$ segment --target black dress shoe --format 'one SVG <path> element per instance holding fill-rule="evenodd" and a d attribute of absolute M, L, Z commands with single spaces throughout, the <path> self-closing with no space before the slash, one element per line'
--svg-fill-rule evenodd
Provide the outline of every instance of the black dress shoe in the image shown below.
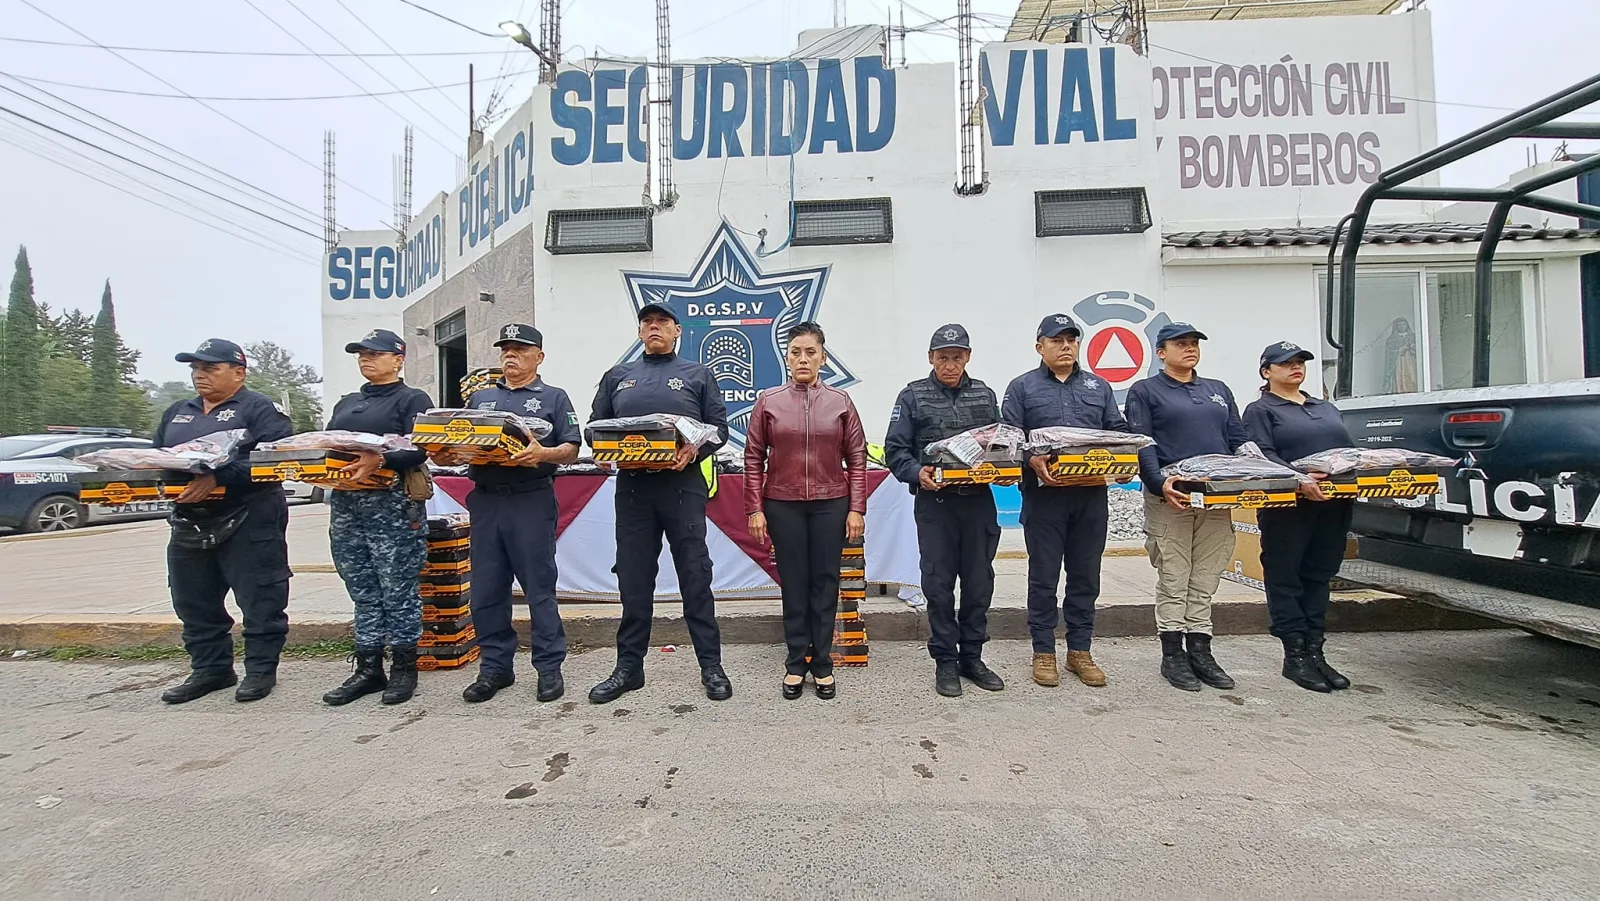
<path fill-rule="evenodd" d="M 794 700 L 799 698 L 803 692 L 804 684 L 804 679 L 803 681 L 791 684 L 785 681 L 782 685 L 782 695 L 785 700 Z"/>
<path fill-rule="evenodd" d="M 465 701 L 471 703 L 479 703 L 492 699 L 500 689 L 509 687 L 515 683 L 514 674 L 504 673 L 487 673 L 480 671 L 475 681 L 463 690 L 462 696 Z"/>
<path fill-rule="evenodd" d="M 824 700 L 831 700 L 835 698 L 837 691 L 837 682 L 835 681 L 828 683 L 815 682 L 815 693 L 818 698 Z"/>
<path fill-rule="evenodd" d="M 624 694 L 644 687 L 645 680 L 642 668 L 627 670 L 618 668 L 606 679 L 592 688 L 589 693 L 589 701 L 593 704 L 604 704 L 615 700 Z"/>
<path fill-rule="evenodd" d="M 714 665 L 704 669 L 702 673 L 702 682 L 705 688 L 707 698 L 714 701 L 720 701 L 729 699 L 733 692 L 731 682 L 720 665 Z"/>
<path fill-rule="evenodd" d="M 960 675 L 957 663 L 953 661 L 941 661 L 936 664 L 936 678 L 935 685 L 937 693 L 946 697 L 958 697 L 962 695 L 962 688 L 960 682 Z"/>
<path fill-rule="evenodd" d="M 235 697 L 238 702 L 249 702 L 263 699 L 269 695 L 276 683 L 276 678 L 274 673 L 260 674 L 251 674 L 247 673 L 236 689 Z"/>
<path fill-rule="evenodd" d="M 215 691 L 236 685 L 239 679 L 233 671 L 219 674 L 211 674 L 191 673 L 183 682 L 164 691 L 161 698 L 166 704 L 181 704 L 197 699 Z"/>
<path fill-rule="evenodd" d="M 541 703 L 557 700 L 564 695 L 564 678 L 560 670 L 539 674 L 536 698 Z"/>
<path fill-rule="evenodd" d="M 960 675 L 987 691 L 996 692 L 1003 690 L 1005 686 L 1003 679 L 980 660 L 961 663 L 959 669 Z"/>

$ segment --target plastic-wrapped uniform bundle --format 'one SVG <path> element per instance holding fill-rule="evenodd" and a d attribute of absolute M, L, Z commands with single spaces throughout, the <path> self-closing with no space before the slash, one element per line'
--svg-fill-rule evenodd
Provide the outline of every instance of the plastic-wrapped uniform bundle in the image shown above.
<path fill-rule="evenodd" d="M 1163 479 L 1178 477 L 1174 488 L 1185 495 L 1190 506 L 1196 508 L 1226 508 L 1235 507 L 1256 508 L 1293 506 L 1297 501 L 1298 487 L 1311 481 L 1309 477 L 1266 458 L 1253 442 L 1247 442 L 1234 455 L 1212 454 L 1199 455 L 1178 461 L 1160 470 Z"/>
<path fill-rule="evenodd" d="M 409 439 L 413 445 L 430 453 L 450 450 L 471 464 L 496 464 L 504 462 L 536 441 L 549 435 L 553 429 L 547 421 L 536 418 L 524 418 L 505 411 L 463 409 L 459 408 L 432 408 L 416 416 Z"/>
<path fill-rule="evenodd" d="M 248 436 L 245 429 L 232 429 L 203 436 L 169 448 L 120 448 L 92 452 L 76 458 L 76 462 L 92 466 L 102 471 L 145 470 L 163 470 L 196 473 L 210 472 L 230 462 L 238 446 Z"/>
<path fill-rule="evenodd" d="M 119 506 L 170 499 L 179 495 L 196 474 L 209 473 L 232 461 L 240 443 L 247 439 L 247 430 L 233 429 L 206 435 L 169 448 L 120 448 L 94 452 L 78 457 L 77 462 L 96 467 L 97 472 L 76 474 L 75 479 L 79 484 L 79 499 L 82 503 L 100 506 Z M 226 490 L 219 485 L 208 499 L 223 497 Z"/>
<path fill-rule="evenodd" d="M 1138 474 L 1138 451 L 1155 443 L 1152 438 L 1141 434 L 1075 427 L 1054 426 L 1035 429 L 1030 432 L 1025 447 L 1032 454 L 1049 457 L 1049 465 L 1056 478 L 1071 486 L 1093 486 L 1104 485 L 1120 479 L 1130 479 Z"/>
<path fill-rule="evenodd" d="M 1026 434 L 1020 429 L 1000 422 L 962 432 L 945 439 L 928 444 L 924 449 L 925 458 L 935 469 L 934 480 L 942 484 L 1013 485 L 1020 481 L 1022 449 Z"/>
<path fill-rule="evenodd" d="M 353 482 L 344 470 L 364 453 L 382 454 L 399 450 L 415 450 L 414 445 L 404 436 L 378 434 L 346 430 L 325 430 L 304 433 L 261 445 L 250 456 L 252 482 L 297 481 L 354 488 L 387 488 L 394 484 L 399 475 L 391 469 L 381 467 L 359 482 Z"/>
<path fill-rule="evenodd" d="M 1453 458 L 1398 448 L 1350 448 L 1331 449 L 1293 461 L 1294 468 L 1303 472 L 1328 474 L 1329 478 L 1322 483 L 1324 493 L 1334 497 L 1387 498 L 1423 497 L 1437 493 L 1441 476 L 1459 462 Z"/>
<path fill-rule="evenodd" d="M 630 469 L 671 469 L 680 445 L 698 449 L 721 441 L 717 429 L 690 417 L 672 414 L 651 414 L 638 416 L 596 420 L 589 423 L 590 441 L 596 461 Z"/>

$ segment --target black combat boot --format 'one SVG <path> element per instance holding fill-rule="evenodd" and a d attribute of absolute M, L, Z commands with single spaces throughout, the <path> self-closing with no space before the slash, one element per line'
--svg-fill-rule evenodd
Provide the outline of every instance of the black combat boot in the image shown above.
<path fill-rule="evenodd" d="M 164 691 L 161 698 L 165 703 L 172 704 L 186 703 L 204 696 L 212 692 L 236 685 L 238 681 L 237 673 L 230 671 L 212 674 L 192 673 L 183 682 Z"/>
<path fill-rule="evenodd" d="M 1200 633 L 1187 633 L 1187 654 L 1192 671 L 1202 682 L 1214 688 L 1227 690 L 1235 688 L 1235 682 L 1220 666 L 1211 653 L 1211 636 Z"/>
<path fill-rule="evenodd" d="M 1348 689 L 1351 684 L 1349 679 L 1329 665 L 1324 657 L 1324 633 L 1320 631 L 1312 631 L 1307 634 L 1307 647 L 1308 655 L 1313 665 L 1320 673 L 1331 688 L 1335 690 L 1341 690 Z"/>
<path fill-rule="evenodd" d="M 353 655 L 354 669 L 352 674 L 342 685 L 323 696 L 324 702 L 332 707 L 347 704 L 367 695 L 383 691 L 388 683 L 383 668 L 383 649 L 379 648 L 358 648 Z"/>
<path fill-rule="evenodd" d="M 263 699 L 269 695 L 276 684 L 276 670 L 265 672 L 247 673 L 240 682 L 235 692 L 235 700 L 241 702 L 250 702 Z"/>
<path fill-rule="evenodd" d="M 1311 660 L 1307 644 L 1307 637 L 1305 633 L 1290 633 L 1280 636 L 1284 649 L 1283 676 L 1303 688 L 1323 693 L 1331 692 L 1332 688 L 1320 671 Z"/>
<path fill-rule="evenodd" d="M 962 695 L 959 666 L 956 661 L 937 661 L 936 666 L 936 676 L 935 685 L 937 694 L 947 697 L 958 697 Z"/>
<path fill-rule="evenodd" d="M 1162 649 L 1161 675 L 1175 687 L 1187 691 L 1200 691 L 1203 685 L 1195 674 L 1184 646 L 1184 634 L 1180 632 L 1160 632 Z"/>
<path fill-rule="evenodd" d="M 391 649 L 392 664 L 388 683 L 381 700 L 383 704 L 400 704 L 413 698 L 417 683 L 417 658 L 418 652 L 416 646 L 396 646 Z"/>

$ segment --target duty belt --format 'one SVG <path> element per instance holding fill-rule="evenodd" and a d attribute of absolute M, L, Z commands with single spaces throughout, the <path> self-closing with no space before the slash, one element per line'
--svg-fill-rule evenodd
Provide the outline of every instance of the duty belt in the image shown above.
<path fill-rule="evenodd" d="M 524 482 L 490 485 L 475 483 L 474 488 L 487 494 L 504 495 L 511 495 L 543 490 L 549 490 L 552 486 L 552 481 L 547 478 Z"/>

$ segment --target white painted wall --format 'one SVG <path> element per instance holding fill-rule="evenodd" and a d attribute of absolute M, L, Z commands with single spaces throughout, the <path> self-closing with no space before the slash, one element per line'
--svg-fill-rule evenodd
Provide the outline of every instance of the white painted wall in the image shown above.
<path fill-rule="evenodd" d="M 359 389 L 363 381 L 352 358 L 344 349 L 347 344 L 360 340 L 373 329 L 390 329 L 410 341 L 403 333 L 404 302 L 393 297 L 396 235 L 392 230 L 342 232 L 336 250 L 329 257 L 330 268 L 325 270 L 325 276 L 348 260 L 348 276 L 324 280 L 322 303 L 322 347 L 323 405 L 325 414 L 331 412 L 333 405 L 340 397 Z M 373 263 L 380 247 L 387 262 Z M 335 294 L 347 295 L 342 299 L 335 299 Z"/>

